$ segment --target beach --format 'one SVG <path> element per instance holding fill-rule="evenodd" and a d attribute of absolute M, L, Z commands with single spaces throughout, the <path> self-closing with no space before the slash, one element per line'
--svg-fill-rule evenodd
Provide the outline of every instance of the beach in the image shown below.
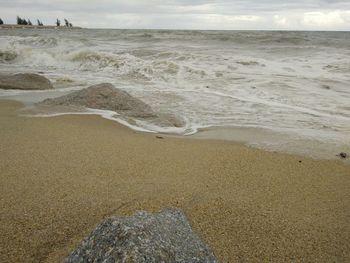
<path fill-rule="evenodd" d="M 128 123 L 134 128 L 163 133 L 175 133 L 181 135 L 193 135 L 214 139 L 237 140 L 263 149 L 286 152 L 321 159 L 337 159 L 336 155 L 342 152 L 350 153 L 349 62 L 349 32 L 269 31 L 213 31 L 159 30 L 75 29 L 62 27 L 62 30 L 51 29 L 39 30 L 30 28 L 0 31 L 0 76 L 21 73 L 34 73 L 42 75 L 52 82 L 53 90 L 30 92 L 11 90 L 0 90 L 0 98 L 19 100 L 29 105 L 50 98 L 57 97 L 101 83 L 109 83 L 149 105 L 156 114 L 171 116 L 180 124 L 175 127 L 152 123 L 147 120 L 135 121 L 133 117 Z"/>
<path fill-rule="evenodd" d="M 202 139 L 179 138 L 151 133 L 141 133 L 95 115 L 69 115 L 46 118 L 40 117 L 23 117 L 17 112 L 22 106 L 19 102 L 1 100 L 0 108 L 0 262 L 60 262 L 105 218 L 114 215 L 130 215 L 139 210 L 158 211 L 167 207 L 177 207 L 184 211 L 194 230 L 213 250 L 219 262 L 350 262 L 350 166 L 337 160 L 316 160 L 299 156 L 256 149 L 230 141 Z"/>

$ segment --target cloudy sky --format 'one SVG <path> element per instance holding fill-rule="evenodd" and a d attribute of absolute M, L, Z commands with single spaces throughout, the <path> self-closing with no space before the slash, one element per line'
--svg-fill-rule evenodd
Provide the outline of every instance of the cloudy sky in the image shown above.
<path fill-rule="evenodd" d="M 45 24 L 53 24 L 56 18 L 66 18 L 76 25 L 85 27 L 104 28 L 147 28 L 152 29 L 156 28 L 167 29 L 240 29 L 244 30 L 257 29 L 310 30 L 350 30 L 350 0 L 293 0 L 289 1 L 279 0 L 148 0 L 51 0 L 47 1 L 39 0 L 1 0 L 0 16 L 6 23 L 14 23 L 16 15 L 34 20 L 39 17 Z"/>

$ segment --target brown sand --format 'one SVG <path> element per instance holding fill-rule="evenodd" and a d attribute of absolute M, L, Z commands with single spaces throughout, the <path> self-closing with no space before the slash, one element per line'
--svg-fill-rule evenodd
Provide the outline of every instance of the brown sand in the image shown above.
<path fill-rule="evenodd" d="M 211 247 L 221 262 L 350 262 L 350 166 L 337 161 L 318 161 L 290 155 L 262 151 L 229 142 L 172 138 L 157 139 L 155 135 L 136 133 L 116 123 L 94 116 L 65 116 L 50 118 L 34 118 L 18 117 L 14 111 L 21 106 L 14 102 L 0 102 L 0 262 L 56 262 L 61 260 L 104 218 L 111 215 L 131 214 L 138 209 L 154 211 L 167 207 L 178 207 L 184 210 L 194 228 Z"/>

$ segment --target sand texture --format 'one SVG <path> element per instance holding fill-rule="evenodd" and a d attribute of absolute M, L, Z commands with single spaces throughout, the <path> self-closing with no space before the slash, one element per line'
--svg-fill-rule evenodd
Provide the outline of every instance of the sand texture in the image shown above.
<path fill-rule="evenodd" d="M 184 211 L 192 227 L 213 250 L 219 262 L 350 262 L 350 166 L 337 161 L 313 160 L 291 155 L 263 151 L 224 141 L 186 139 L 165 137 L 161 139 L 154 134 L 143 134 L 134 132 L 114 122 L 103 119 L 98 116 L 64 116 L 48 118 L 31 118 L 18 116 L 16 110 L 20 107 L 19 103 L 1 101 L 0 109 L 0 262 L 60 262 L 104 219 L 113 215 L 131 215 L 138 210 L 154 212 L 167 207 L 177 207 Z"/>

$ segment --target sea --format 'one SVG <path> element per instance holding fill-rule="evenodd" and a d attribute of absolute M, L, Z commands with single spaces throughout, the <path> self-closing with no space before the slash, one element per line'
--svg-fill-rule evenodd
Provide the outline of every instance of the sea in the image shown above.
<path fill-rule="evenodd" d="M 120 30 L 104 29 L 74 29 L 70 30 L 44 29 L 1 29 L 0 34 L 0 74 L 27 72 L 43 74 L 54 83 L 55 89 L 51 91 L 0 91 L 0 97 L 20 100 L 27 104 L 33 103 L 48 97 L 55 97 L 99 83 L 108 82 L 149 104 L 157 112 L 175 115 L 184 120 L 184 127 L 160 127 L 142 122 L 138 125 L 123 123 L 134 129 L 190 137 L 233 141 L 264 149 L 304 155 L 314 158 L 336 159 L 339 152 L 350 152 L 350 32 L 233 31 Z M 101 110 L 94 113 L 104 116 L 111 116 Z"/>

